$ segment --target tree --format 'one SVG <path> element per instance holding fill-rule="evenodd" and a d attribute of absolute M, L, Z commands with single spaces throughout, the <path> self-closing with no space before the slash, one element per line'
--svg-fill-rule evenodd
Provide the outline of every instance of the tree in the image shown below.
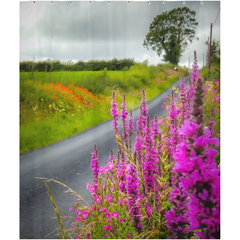
<path fill-rule="evenodd" d="M 211 63 L 220 64 L 220 42 L 215 40 L 215 38 L 212 43 L 211 50 Z"/>
<path fill-rule="evenodd" d="M 161 14 L 156 16 L 153 21 L 150 25 L 149 30 L 144 41 L 143 46 L 149 50 L 149 48 L 157 52 L 160 57 L 164 50 L 163 60 L 167 62 L 170 62 L 174 64 L 178 64 L 182 53 L 188 46 L 188 42 L 192 43 L 195 36 L 195 30 L 198 23 L 195 19 L 196 12 L 194 10 L 192 11 L 188 7 L 176 8 L 168 12 L 164 12 Z"/>

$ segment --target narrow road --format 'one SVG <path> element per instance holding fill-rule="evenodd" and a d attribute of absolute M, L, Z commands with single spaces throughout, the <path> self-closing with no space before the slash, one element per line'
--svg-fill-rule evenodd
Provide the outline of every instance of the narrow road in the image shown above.
<path fill-rule="evenodd" d="M 91 201 L 88 190 L 86 190 L 86 183 L 88 182 L 92 184 L 93 178 L 90 167 L 91 157 L 91 153 L 95 143 L 99 151 L 100 166 L 104 166 L 110 154 L 110 150 L 113 149 L 115 158 L 117 151 L 117 145 L 115 141 L 114 131 L 112 128 L 111 121 L 107 121 L 81 133 L 69 138 L 39 149 L 34 150 L 20 155 L 20 238 L 36 239 L 49 238 L 55 238 L 53 234 L 47 235 L 60 226 L 55 218 L 55 212 L 49 197 L 43 180 L 35 179 L 38 177 L 52 178 L 65 184 L 77 192 L 87 201 Z M 77 198 L 68 193 L 64 193 L 65 188 L 53 182 L 49 182 L 49 186 L 59 210 L 61 216 L 70 215 L 69 211 L 69 207 L 76 202 Z M 173 87 L 179 87 L 179 80 L 163 93 L 147 104 L 149 117 L 152 117 L 157 114 L 158 116 L 166 114 L 166 110 L 162 108 L 164 96 L 170 96 Z M 139 113 L 139 108 L 133 111 L 135 122 Z M 185 78 L 186 85 L 188 83 L 187 77 Z M 120 129 L 122 125 L 119 120 Z"/>

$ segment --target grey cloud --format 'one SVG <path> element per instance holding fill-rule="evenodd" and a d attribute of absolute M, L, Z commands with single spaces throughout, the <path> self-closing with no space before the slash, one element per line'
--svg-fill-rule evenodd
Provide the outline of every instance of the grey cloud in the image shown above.
<path fill-rule="evenodd" d="M 125 42 L 118 40 L 107 43 L 104 41 L 86 41 L 82 42 L 76 41 L 73 42 L 69 40 L 63 41 L 53 41 L 47 40 L 43 43 L 41 47 L 35 48 L 27 48 L 21 51 L 21 55 L 26 57 L 39 59 L 43 58 L 47 56 L 52 59 L 61 59 L 65 61 L 73 59 L 89 60 L 92 59 L 100 59 L 123 58 L 142 58 L 142 54 L 149 54 L 148 50 L 142 48 L 142 43 L 141 39 L 137 41 L 129 41 Z M 37 46 L 37 43 L 33 44 Z"/>
<path fill-rule="evenodd" d="M 90 5 L 79 2 L 75 2 L 71 5 L 67 2 L 57 2 L 52 5 L 47 6 L 42 18 L 38 21 L 32 27 L 28 29 L 28 34 L 24 32 L 23 37 L 29 36 L 27 37 L 38 35 L 43 37 L 54 38 L 64 40 L 79 40 L 83 41 L 92 39 L 97 40 L 130 40 L 137 39 L 147 33 L 150 19 L 148 20 L 146 16 L 146 11 L 147 7 L 141 7 L 147 3 L 143 3 L 127 4 L 124 2 L 113 2 L 109 5 L 105 2 L 95 2 Z"/>
<path fill-rule="evenodd" d="M 143 41 L 149 29 L 150 24 L 156 15 L 174 8 L 183 6 L 181 1 L 173 2 L 166 2 L 165 5 L 158 1 L 153 2 L 149 5 L 145 2 L 131 2 L 128 5 L 125 1 L 119 2 L 112 2 L 108 5 L 106 1 L 100 2 L 92 2 L 92 5 L 87 2 L 74 2 L 70 5 L 68 1 L 65 2 L 55 1 L 53 5 L 45 3 L 41 8 L 41 12 L 36 6 L 36 15 L 41 17 L 32 21 L 29 14 L 23 15 L 22 13 L 20 24 L 20 41 L 25 42 L 24 47 L 21 51 L 21 56 L 32 59 L 33 55 L 37 58 L 47 58 L 67 60 L 74 59 L 86 60 L 95 59 L 109 59 L 114 57 L 119 58 L 129 57 L 131 58 L 142 59 L 144 55 L 153 56 L 153 52 L 147 51 L 143 46 Z M 202 52 L 205 51 L 205 47 L 202 43 L 208 39 L 210 23 L 214 21 L 221 2 L 206 2 L 201 6 L 200 1 L 188 2 L 187 0 L 185 6 L 197 11 L 196 18 L 199 24 L 196 30 L 196 36 L 200 38 L 199 42 L 194 42 L 194 46 Z M 185 62 L 191 46 L 183 55 L 181 62 Z M 25 10 L 24 6 L 29 6 L 30 2 L 22 4 L 21 11 Z M 42 40 L 41 47 L 36 40 L 41 38 Z M 219 27 L 219 21 L 217 21 L 214 27 Z M 36 39 L 26 46 L 32 38 Z M 30 20 L 32 24 L 26 25 Z M 159 61 L 162 61 L 160 56 Z"/>

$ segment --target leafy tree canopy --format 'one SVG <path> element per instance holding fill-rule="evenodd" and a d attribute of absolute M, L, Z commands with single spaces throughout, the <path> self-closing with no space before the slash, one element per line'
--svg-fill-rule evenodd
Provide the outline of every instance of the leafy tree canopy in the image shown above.
<path fill-rule="evenodd" d="M 195 19 L 196 12 L 194 10 L 192 11 L 186 7 L 176 8 L 168 12 L 164 12 L 161 14 L 156 16 L 151 24 L 148 32 L 144 41 L 143 46 L 149 50 L 149 48 L 157 52 L 158 56 L 159 56 L 164 52 L 163 58 L 165 62 L 170 62 L 174 64 L 178 64 L 182 53 L 188 46 L 188 42 L 192 43 L 195 36 L 195 30 L 198 23 Z"/>
<path fill-rule="evenodd" d="M 214 64 L 220 64 L 220 42 L 214 39 L 212 43 L 211 50 L 211 62 Z"/>

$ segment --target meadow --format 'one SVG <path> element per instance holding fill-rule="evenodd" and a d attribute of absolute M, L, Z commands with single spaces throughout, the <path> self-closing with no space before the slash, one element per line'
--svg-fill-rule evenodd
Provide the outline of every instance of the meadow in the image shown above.
<path fill-rule="evenodd" d="M 20 153 L 42 147 L 72 136 L 105 121 L 110 120 L 110 103 L 112 99 L 112 91 L 116 91 L 116 100 L 122 101 L 123 92 L 127 95 L 127 99 L 128 110 L 138 108 L 142 97 L 142 89 L 148 90 L 147 102 L 154 98 L 164 91 L 180 78 L 182 73 L 188 76 L 188 69 L 178 67 L 177 71 L 173 70 L 175 66 L 171 64 L 166 64 L 155 66 L 150 66 L 145 62 L 136 64 L 128 70 L 118 71 L 107 71 L 106 69 L 102 71 L 70 71 L 48 72 L 20 72 Z"/>

